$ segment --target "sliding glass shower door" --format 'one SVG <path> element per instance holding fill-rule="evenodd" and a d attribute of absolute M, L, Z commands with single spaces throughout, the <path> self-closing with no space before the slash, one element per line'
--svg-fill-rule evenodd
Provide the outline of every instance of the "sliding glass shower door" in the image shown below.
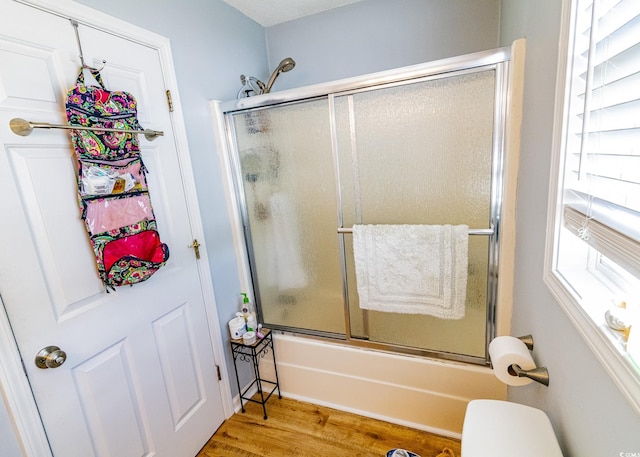
<path fill-rule="evenodd" d="M 503 85 L 497 65 L 479 67 L 332 93 L 325 96 L 230 112 L 226 117 L 235 158 L 254 291 L 264 324 L 273 328 L 343 338 L 355 344 L 416 353 L 451 355 L 461 360 L 485 362 L 490 317 L 497 284 L 498 232 L 502 179 L 500 122 Z M 345 230 L 356 224 L 388 224 L 467 225 L 473 229 L 483 229 L 482 234 L 469 236 L 465 317 L 458 319 L 365 310 L 360 308 L 355 275 L 352 235 Z"/>
<path fill-rule="evenodd" d="M 245 203 L 244 207 L 247 238 L 250 242 L 251 264 L 255 296 L 264 322 L 272 327 L 308 330 L 345 335 L 345 326 L 340 245 L 336 235 L 337 195 L 327 99 L 322 99 L 234 114 L 233 119 Z"/>
<path fill-rule="evenodd" d="M 453 225 L 464 224 L 474 229 L 488 229 L 492 223 L 491 203 L 495 82 L 495 70 L 460 74 L 338 96 L 335 100 L 336 126 L 340 176 L 341 210 L 345 229 L 357 224 L 410 224 Z M 470 235 L 469 240 L 466 302 L 464 318 L 455 320 L 444 319 L 423 314 L 405 314 L 363 310 L 359 306 L 354 264 L 352 234 L 343 233 L 346 256 L 351 337 L 376 342 L 480 357 L 484 357 L 487 314 L 487 296 L 490 236 L 484 235 Z"/>

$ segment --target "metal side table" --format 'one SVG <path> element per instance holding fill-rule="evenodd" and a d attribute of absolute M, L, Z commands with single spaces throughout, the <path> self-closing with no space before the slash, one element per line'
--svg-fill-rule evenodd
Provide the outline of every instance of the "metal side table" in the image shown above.
<path fill-rule="evenodd" d="M 264 416 L 267 420 L 266 403 L 277 388 L 278 394 L 278 398 L 282 398 L 280 392 L 275 353 L 271 330 L 262 328 L 262 332 L 265 338 L 258 339 L 252 344 L 246 344 L 241 340 L 230 339 L 236 378 L 239 393 L 242 413 L 246 412 L 245 411 L 243 400 L 258 403 L 262 405 Z M 251 363 L 254 371 L 254 380 L 243 390 L 241 390 L 236 363 L 238 359 L 245 362 Z M 259 367 L 259 360 L 267 354 L 271 350 L 273 357 L 275 377 L 275 381 L 262 378 Z M 256 385 L 260 400 L 255 400 L 246 394 Z M 267 384 L 268 389 L 265 391 L 263 384 Z"/>

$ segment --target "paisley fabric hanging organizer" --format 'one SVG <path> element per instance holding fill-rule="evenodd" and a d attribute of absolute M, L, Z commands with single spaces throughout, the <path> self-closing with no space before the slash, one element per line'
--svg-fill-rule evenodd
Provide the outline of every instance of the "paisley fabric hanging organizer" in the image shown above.
<path fill-rule="evenodd" d="M 135 98 L 127 92 L 107 91 L 98 70 L 90 69 L 91 74 L 100 86 L 85 85 L 83 67 L 80 72 L 75 85 L 67 94 L 66 113 L 69 125 L 90 128 L 85 130 L 75 129 L 70 130 L 78 169 L 78 199 L 83 220 L 96 257 L 98 273 L 107 288 L 138 283 L 146 280 L 165 264 L 169 257 L 169 247 L 161 242 L 150 198 L 146 177 L 147 172 L 140 154 L 137 131 L 143 130 L 137 119 L 137 107 Z M 115 129 L 120 131 L 103 131 L 103 129 Z"/>

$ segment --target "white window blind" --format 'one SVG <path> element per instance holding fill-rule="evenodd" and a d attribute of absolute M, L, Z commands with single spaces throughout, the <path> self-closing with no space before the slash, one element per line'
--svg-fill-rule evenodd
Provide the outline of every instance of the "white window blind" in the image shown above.
<path fill-rule="evenodd" d="M 640 0 L 577 0 L 573 42 L 573 57 L 569 67 L 570 79 L 566 124 L 563 211 L 565 228 L 635 275 L 640 277 Z"/>
<path fill-rule="evenodd" d="M 635 408 L 640 412 L 640 0 L 565 0 L 565 22 L 562 35 L 567 44 L 565 60 L 560 63 L 560 70 L 566 73 L 566 80 L 558 82 L 557 119 L 554 140 L 554 155 L 557 160 L 558 181 L 551 184 L 550 230 L 546 253 L 544 278 L 554 296 L 587 341 L 589 346 Z M 625 329 L 611 327 L 605 317 L 623 302 L 627 303 Z"/>

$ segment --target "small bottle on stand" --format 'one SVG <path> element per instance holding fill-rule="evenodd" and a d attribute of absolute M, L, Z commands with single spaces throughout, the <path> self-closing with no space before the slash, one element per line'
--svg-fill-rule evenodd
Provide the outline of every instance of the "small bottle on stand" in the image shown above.
<path fill-rule="evenodd" d="M 255 311 L 252 304 L 248 298 L 246 293 L 242 293 L 243 297 L 242 312 L 247 323 L 247 331 L 252 331 L 257 332 L 257 320 Z"/>

